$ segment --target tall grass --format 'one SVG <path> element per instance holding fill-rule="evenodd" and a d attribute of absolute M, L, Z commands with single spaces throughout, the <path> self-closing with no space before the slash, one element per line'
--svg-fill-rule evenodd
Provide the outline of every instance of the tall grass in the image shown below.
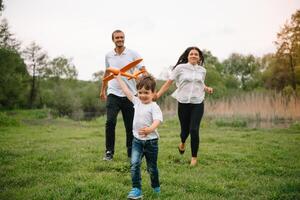
<path fill-rule="evenodd" d="M 294 96 L 286 96 L 281 93 L 269 92 L 252 92 L 241 95 L 224 98 L 216 101 L 207 101 L 205 105 L 206 109 L 206 115 L 214 117 L 216 116 L 221 117 L 242 117 L 251 119 L 264 120 L 278 120 L 282 119 L 295 120 L 300 119 L 300 97 Z"/>
<path fill-rule="evenodd" d="M 287 96 L 281 93 L 271 92 L 252 92 L 248 93 L 244 93 L 237 95 L 229 97 L 225 97 L 217 100 L 205 100 L 205 116 L 212 118 L 243 118 L 255 120 L 265 120 L 269 121 L 276 120 L 290 120 L 295 121 L 300 119 L 300 97 L 295 95 Z M 177 111 L 177 104 L 175 100 L 168 99 L 168 101 L 164 102 L 161 106 L 163 111 L 168 115 L 175 115 Z"/>

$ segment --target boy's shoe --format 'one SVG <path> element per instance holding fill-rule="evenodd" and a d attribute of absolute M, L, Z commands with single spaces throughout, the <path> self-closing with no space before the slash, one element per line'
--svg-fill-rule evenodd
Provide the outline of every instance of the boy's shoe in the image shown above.
<path fill-rule="evenodd" d="M 130 199 L 141 199 L 143 195 L 142 196 L 142 192 L 141 189 L 137 188 L 132 188 L 130 192 L 128 194 L 127 198 Z"/>
<path fill-rule="evenodd" d="M 107 161 L 111 161 L 113 159 L 113 155 L 111 151 L 106 151 L 105 156 L 104 155 L 103 160 Z"/>
<path fill-rule="evenodd" d="M 160 187 L 155 187 L 157 188 L 153 188 L 153 192 L 156 194 L 160 194 L 161 192 Z"/>

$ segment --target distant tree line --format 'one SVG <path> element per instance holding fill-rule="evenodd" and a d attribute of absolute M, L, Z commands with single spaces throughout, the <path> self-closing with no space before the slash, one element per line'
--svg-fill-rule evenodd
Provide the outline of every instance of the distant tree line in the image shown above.
<path fill-rule="evenodd" d="M 10 32 L 7 20 L 1 17 L 1 12 L 4 8 L 2 0 L 0 0 L 0 108 L 1 110 L 20 108 L 40 108 L 44 107 L 51 108 L 59 115 L 66 115 L 75 117 L 81 117 L 87 113 L 103 113 L 105 109 L 105 104 L 99 101 L 99 92 L 103 71 L 95 72 L 93 81 L 82 81 L 77 79 L 77 70 L 71 59 L 64 56 L 60 56 L 51 59 L 43 49 L 39 45 L 34 42 L 24 48 L 21 46 L 21 42 Z M 207 72 L 206 83 L 215 88 L 215 94 L 210 98 L 219 98 L 235 92 L 243 91 L 264 90 L 275 90 L 283 92 L 287 94 L 300 94 L 300 9 L 292 15 L 291 20 L 287 22 L 277 35 L 277 39 L 275 43 L 277 47 L 277 51 L 260 57 L 256 57 L 252 55 L 244 55 L 237 53 L 232 53 L 228 58 L 221 62 L 208 50 L 204 50 Z M 164 82 L 158 81 L 158 87 Z M 160 102 L 164 101 L 164 96 Z"/>

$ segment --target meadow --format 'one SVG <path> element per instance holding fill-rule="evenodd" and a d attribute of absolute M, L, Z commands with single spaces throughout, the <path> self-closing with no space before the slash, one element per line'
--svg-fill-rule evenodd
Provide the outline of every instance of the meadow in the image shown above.
<path fill-rule="evenodd" d="M 89 121 L 75 121 L 65 118 L 54 118 L 44 111 L 21 111 L 7 114 L 0 113 L 0 200 L 19 199 L 86 199 L 112 200 L 126 199 L 127 194 L 131 187 L 130 169 L 125 150 L 125 132 L 121 117 L 118 118 L 116 138 L 116 153 L 113 162 L 102 161 L 104 150 L 104 136 L 105 116 Z M 201 140 L 198 165 L 194 167 L 189 167 L 190 155 L 190 148 L 188 147 L 184 155 L 179 155 L 176 148 L 179 141 L 179 124 L 176 117 L 172 117 L 165 120 L 159 129 L 160 135 L 159 148 L 159 165 L 162 194 L 156 197 L 152 192 L 149 179 L 144 161 L 142 168 L 142 180 L 144 199 L 278 199 L 300 199 L 300 122 L 293 123 L 289 128 L 281 129 L 277 128 L 269 129 L 248 128 L 240 123 L 222 123 L 204 117 L 201 127 Z"/>

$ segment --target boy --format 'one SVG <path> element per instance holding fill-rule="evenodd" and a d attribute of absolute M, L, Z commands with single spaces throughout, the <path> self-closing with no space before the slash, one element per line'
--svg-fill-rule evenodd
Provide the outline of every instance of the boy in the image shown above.
<path fill-rule="evenodd" d="M 160 187 L 158 169 L 157 165 L 158 151 L 158 141 L 159 135 L 156 129 L 163 120 L 162 113 L 159 107 L 156 103 L 152 101 L 154 94 L 156 83 L 153 77 L 148 75 L 141 77 L 137 84 L 138 97 L 134 96 L 130 91 L 127 86 L 123 81 L 120 74 L 116 77 L 123 91 L 127 97 L 134 105 L 133 135 L 131 164 L 131 168 L 132 188 L 127 197 L 127 198 L 132 199 L 138 199 L 142 197 L 141 182 L 141 164 L 143 156 L 145 156 L 147 165 L 147 170 L 150 175 L 151 183 L 154 192 L 158 194 L 160 193 Z"/>

